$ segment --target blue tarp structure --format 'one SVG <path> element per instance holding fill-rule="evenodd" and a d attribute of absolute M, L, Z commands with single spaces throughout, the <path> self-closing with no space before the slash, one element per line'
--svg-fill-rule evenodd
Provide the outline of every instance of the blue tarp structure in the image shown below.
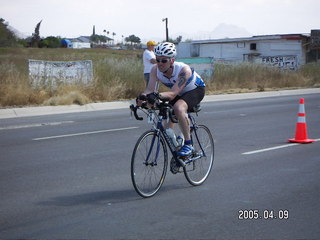
<path fill-rule="evenodd" d="M 67 39 L 65 39 L 61 40 L 61 42 L 62 46 L 68 48 L 72 48 L 72 42 L 71 41 Z"/>

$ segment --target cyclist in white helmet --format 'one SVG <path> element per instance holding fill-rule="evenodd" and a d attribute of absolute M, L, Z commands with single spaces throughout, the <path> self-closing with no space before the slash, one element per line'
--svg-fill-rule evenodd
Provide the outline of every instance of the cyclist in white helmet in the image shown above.
<path fill-rule="evenodd" d="M 180 128 L 184 136 L 185 141 L 183 146 L 178 153 L 179 156 L 188 156 L 192 153 L 193 149 L 190 133 L 189 121 L 186 113 L 191 110 L 201 102 L 205 94 L 205 84 L 201 77 L 187 65 L 181 62 L 175 62 L 176 50 L 174 43 L 165 42 L 160 44 L 155 48 L 155 52 L 157 64 L 151 70 L 149 83 L 146 89 L 141 95 L 147 96 L 147 95 L 158 91 L 158 83 L 159 81 L 169 88 L 169 90 L 164 92 L 159 93 L 160 98 L 165 98 L 170 99 L 170 102 L 179 121 Z M 174 128 L 174 123 L 170 122 L 168 127 Z M 138 100 L 138 104 L 142 104 L 142 100 Z"/>

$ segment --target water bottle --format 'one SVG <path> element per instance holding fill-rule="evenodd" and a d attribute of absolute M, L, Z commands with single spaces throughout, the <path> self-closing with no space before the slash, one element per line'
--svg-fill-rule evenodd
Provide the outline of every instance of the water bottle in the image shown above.
<path fill-rule="evenodd" d="M 168 128 L 165 130 L 167 135 L 169 136 L 173 143 L 175 147 L 178 147 L 179 145 L 176 139 L 175 133 L 174 132 L 172 128 Z"/>
<path fill-rule="evenodd" d="M 182 134 L 180 136 L 179 134 L 176 138 L 177 144 L 178 142 L 178 147 L 182 147 L 184 143 L 184 138 Z"/>

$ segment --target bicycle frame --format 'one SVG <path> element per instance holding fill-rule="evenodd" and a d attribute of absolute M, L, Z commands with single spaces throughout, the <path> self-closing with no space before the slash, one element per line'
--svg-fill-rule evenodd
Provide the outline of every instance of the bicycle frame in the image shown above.
<path fill-rule="evenodd" d="M 154 114 L 155 117 L 156 115 L 156 120 L 152 120 L 154 125 L 153 129 L 156 133 L 156 136 L 154 136 L 152 140 L 148 155 L 146 160 L 146 164 L 152 164 L 156 165 L 160 146 L 160 138 L 158 137 L 156 156 L 152 163 L 148 163 L 152 150 L 154 146 L 156 137 L 157 136 L 162 135 L 173 156 L 176 160 L 178 160 L 177 151 L 171 139 L 167 134 L 163 125 L 163 120 L 167 120 L 168 118 L 167 113 L 162 112 L 162 113 L 157 114 L 155 110 L 148 110 L 148 114 Z M 200 143 L 197 132 L 197 126 L 194 117 L 189 113 L 188 112 L 188 117 L 190 121 L 190 127 L 195 133 L 196 139 L 199 144 L 202 154 L 191 158 L 185 162 L 187 164 L 200 158 L 206 155 L 201 144 Z"/>
<path fill-rule="evenodd" d="M 157 136 L 162 136 L 164 136 L 163 137 L 173 156 L 176 158 L 176 150 L 174 145 L 171 139 L 167 134 L 164 127 L 163 126 L 163 120 L 167 120 L 167 116 L 163 116 L 158 114 L 153 110 L 149 110 L 148 113 L 149 114 L 153 114 L 156 116 L 156 120 L 153 122 L 154 126 L 152 130 L 154 130 L 155 131 Z M 160 138 L 157 138 L 158 139 L 156 156 L 155 163 L 157 160 L 160 144 Z M 156 137 L 156 136 L 154 136 L 150 147 L 149 153 L 148 156 L 151 153 Z"/>
<path fill-rule="evenodd" d="M 178 122 L 173 114 L 172 106 L 164 101 L 158 101 L 148 110 L 147 105 L 141 106 L 137 106 L 131 105 L 130 108 L 136 119 L 141 121 L 144 119 L 137 114 L 138 109 L 148 116 L 148 122 L 152 124 L 152 128 L 141 135 L 136 144 L 131 159 L 131 177 L 134 188 L 139 195 L 146 198 L 154 196 L 160 189 L 165 179 L 168 163 L 170 163 L 170 171 L 174 174 L 183 172 L 188 182 L 194 186 L 199 186 L 206 180 L 212 168 L 214 157 L 214 147 L 212 135 L 209 129 L 204 125 L 196 123 L 196 120 L 192 113 L 188 113 L 188 118 L 190 122 L 190 127 L 191 139 L 194 145 L 194 150 L 190 156 L 182 157 L 178 155 L 179 148 L 167 133 L 166 128 L 166 121 L 170 121 L 174 123 Z M 173 155 L 169 162 L 168 147 Z M 196 113 L 199 111 L 199 106 L 192 111 Z"/>
<path fill-rule="evenodd" d="M 197 128 L 198 128 L 195 120 L 193 116 L 192 117 L 190 113 L 188 113 L 188 118 L 189 118 L 191 122 L 190 124 L 190 128 L 194 130 L 197 141 L 199 144 L 201 150 L 204 157 L 206 157 L 206 155 L 202 145 L 201 146 L 200 142 L 197 132 Z"/>

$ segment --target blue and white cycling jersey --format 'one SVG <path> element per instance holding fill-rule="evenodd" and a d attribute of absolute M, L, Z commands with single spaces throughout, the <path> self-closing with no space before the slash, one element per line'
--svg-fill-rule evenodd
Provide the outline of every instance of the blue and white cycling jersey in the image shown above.
<path fill-rule="evenodd" d="M 158 68 L 157 69 L 157 77 L 163 84 L 169 88 L 172 88 L 178 79 L 179 74 L 181 71 L 183 67 L 188 66 L 184 63 L 180 62 L 174 62 L 173 67 L 173 72 L 171 78 L 165 77 L 164 73 L 160 72 Z M 196 88 L 199 86 L 201 87 L 205 87 L 205 83 L 204 82 L 198 73 L 196 73 L 192 68 L 192 75 L 187 81 L 187 83 L 183 90 L 179 93 L 179 96 L 183 95 L 183 94 Z"/>

